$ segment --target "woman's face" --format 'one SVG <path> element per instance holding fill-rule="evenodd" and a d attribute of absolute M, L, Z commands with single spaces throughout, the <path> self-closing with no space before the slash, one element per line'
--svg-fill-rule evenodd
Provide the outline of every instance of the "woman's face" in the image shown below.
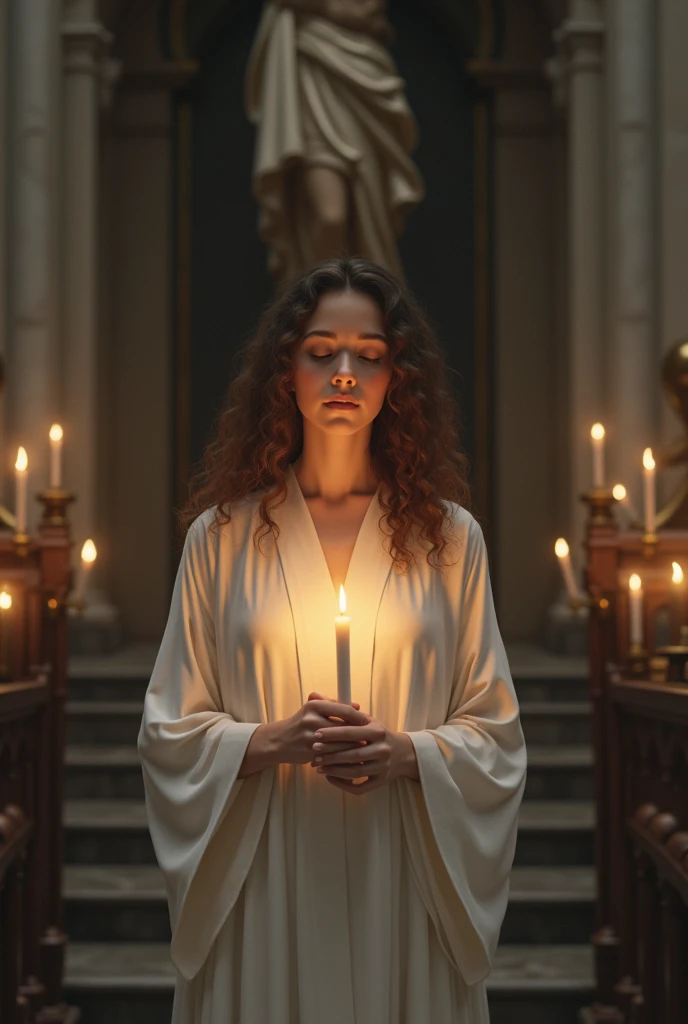
<path fill-rule="evenodd" d="M 295 353 L 293 376 L 296 402 L 305 419 L 322 430 L 340 433 L 354 433 L 371 423 L 382 407 L 392 372 L 390 348 L 385 338 L 382 312 L 372 297 L 358 291 L 336 291 L 323 294 L 304 331 L 304 335 Z M 355 408 L 327 404 L 328 400 L 345 395 L 355 402 Z"/>

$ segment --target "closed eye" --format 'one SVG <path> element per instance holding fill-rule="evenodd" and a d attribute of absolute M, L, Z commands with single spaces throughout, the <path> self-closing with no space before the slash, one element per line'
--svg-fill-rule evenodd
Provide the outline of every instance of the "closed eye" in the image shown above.
<path fill-rule="evenodd" d="M 382 358 L 378 357 L 371 357 L 359 356 L 359 358 L 365 361 L 372 363 L 380 363 Z M 320 360 L 327 359 L 331 357 L 332 353 L 322 355 L 318 355 L 311 353 L 310 355 L 312 359 L 316 360 Z"/>

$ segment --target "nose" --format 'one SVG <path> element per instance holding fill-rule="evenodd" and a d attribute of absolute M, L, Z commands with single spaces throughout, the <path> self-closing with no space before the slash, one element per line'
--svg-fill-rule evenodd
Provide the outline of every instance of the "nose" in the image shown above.
<path fill-rule="evenodd" d="M 347 382 L 353 384 L 355 379 L 349 356 L 346 350 L 342 350 L 339 357 L 337 368 L 333 375 L 333 381 L 339 384 Z"/>

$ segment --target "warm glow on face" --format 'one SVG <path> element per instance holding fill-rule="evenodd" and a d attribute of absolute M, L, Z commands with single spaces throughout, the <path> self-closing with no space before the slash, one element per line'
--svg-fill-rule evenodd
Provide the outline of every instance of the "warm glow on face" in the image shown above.
<path fill-rule="evenodd" d="M 567 542 L 564 538 L 559 538 L 555 544 L 555 553 L 558 558 L 565 558 L 569 553 L 569 546 Z"/>
<path fill-rule="evenodd" d="M 339 602 L 339 610 L 341 615 L 344 615 L 346 612 L 346 602 L 345 591 L 343 585 L 340 585 Z"/>
<path fill-rule="evenodd" d="M 82 548 L 81 555 L 82 560 L 89 563 L 93 562 L 96 558 L 97 552 L 94 544 L 92 540 L 88 539 L 84 544 Z"/>
<path fill-rule="evenodd" d="M 20 446 L 18 450 L 17 458 L 15 464 L 15 469 L 19 471 L 26 471 L 28 464 L 28 459 L 27 454 L 25 448 Z"/>
<path fill-rule="evenodd" d="M 629 580 L 629 589 L 632 591 L 639 591 L 641 588 L 641 579 L 638 574 L 632 574 Z"/>
<path fill-rule="evenodd" d="M 618 484 L 613 487 L 613 497 L 618 501 L 623 501 L 626 497 L 627 492 L 623 484 Z"/>
<path fill-rule="evenodd" d="M 676 562 L 672 562 L 672 583 L 679 583 L 683 582 L 684 574 L 680 564 Z"/>
<path fill-rule="evenodd" d="M 9 609 L 12 605 L 12 597 L 7 591 L 3 590 L 0 594 L 0 609 L 4 610 Z"/>
<path fill-rule="evenodd" d="M 605 436 L 605 429 L 601 423 L 595 423 L 591 429 L 591 437 L 595 440 L 602 440 Z"/>
<path fill-rule="evenodd" d="M 643 454 L 643 465 L 646 470 L 655 470 L 655 461 L 653 457 L 651 448 L 646 448 Z"/>
<path fill-rule="evenodd" d="M 49 436 L 51 441 L 58 441 L 62 439 L 63 435 L 63 431 L 62 427 L 58 424 L 53 424 L 50 429 Z"/>

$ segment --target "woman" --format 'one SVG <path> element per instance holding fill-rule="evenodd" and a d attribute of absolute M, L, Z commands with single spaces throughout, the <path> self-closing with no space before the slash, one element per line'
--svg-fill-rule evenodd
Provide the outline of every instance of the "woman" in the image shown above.
<path fill-rule="evenodd" d="M 467 509 L 466 460 L 457 450 L 454 411 L 444 383 L 442 354 L 420 308 L 404 285 L 376 265 L 359 258 L 326 261 L 309 270 L 264 312 L 205 457 L 183 519 L 189 527 L 162 644 L 149 685 L 139 740 L 151 834 L 168 889 L 177 980 L 172 1024 L 480 1024 L 489 1020 L 485 988 L 505 909 L 527 762 L 518 706 L 495 616 L 482 531 Z M 351 619 L 351 704 L 338 702 L 334 621 L 342 582 Z"/>

